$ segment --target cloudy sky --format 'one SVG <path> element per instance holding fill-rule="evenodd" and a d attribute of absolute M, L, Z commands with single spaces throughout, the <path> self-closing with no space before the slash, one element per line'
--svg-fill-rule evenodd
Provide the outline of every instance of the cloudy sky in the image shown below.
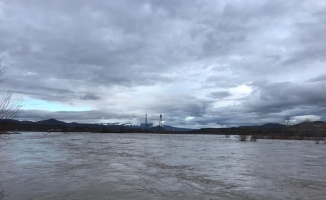
<path fill-rule="evenodd" d="M 0 85 L 0 93 L 10 90 L 15 91 L 15 97 L 24 98 L 20 119 L 39 120 L 54 118 L 65 121 L 104 123 L 110 122 L 143 123 L 145 110 L 153 124 L 158 124 L 159 114 L 163 114 L 165 124 L 183 127 L 220 127 L 271 122 L 283 123 L 285 116 L 291 116 L 292 120 L 297 122 L 306 118 L 326 121 L 326 1 L 322 0 L 238 0 L 232 1 L 194 0 L 126 0 L 112 1 L 60 0 L 0 0 L 0 54 L 4 64 L 8 69 L 5 75 L 6 81 Z"/>

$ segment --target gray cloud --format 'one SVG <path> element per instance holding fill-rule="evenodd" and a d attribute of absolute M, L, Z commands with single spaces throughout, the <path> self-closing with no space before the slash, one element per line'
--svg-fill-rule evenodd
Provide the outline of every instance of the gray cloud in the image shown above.
<path fill-rule="evenodd" d="M 80 99 L 85 100 L 98 100 L 101 98 L 97 95 L 89 92 L 80 97 Z"/>
<path fill-rule="evenodd" d="M 325 119 L 324 114 L 319 111 L 325 109 L 324 83 L 326 71 L 325 58 L 326 4 L 321 1 L 288 1 L 272 0 L 241 2 L 200 0 L 190 1 L 141 1 L 122 0 L 118 2 L 108 1 L 27 1 L 5 0 L 0 2 L 0 21 L 1 25 L 0 54 L 8 70 L 6 74 L 7 81 L 2 84 L 1 91 L 11 90 L 26 99 L 46 101 L 50 105 L 39 105 L 38 112 L 30 108 L 23 111 L 25 118 L 30 111 L 32 118 L 56 117 L 66 120 L 86 120 L 83 116 L 88 116 L 91 121 L 119 120 L 131 122 L 141 122 L 145 109 L 154 116 L 163 113 L 167 123 L 192 127 L 219 125 L 241 125 L 247 123 L 258 123 L 283 120 L 283 115 L 317 115 Z M 70 111 L 61 111 L 53 102 L 72 107 Z M 81 115 L 79 111 L 73 111 L 78 108 L 91 108 Z M 55 113 L 48 110 L 58 109 Z"/>
<path fill-rule="evenodd" d="M 307 105 L 317 106 L 321 108 L 326 108 L 326 94 L 321 92 L 323 88 L 321 85 L 315 84 L 296 84 L 289 82 L 270 83 L 256 83 L 256 94 L 252 95 L 251 99 L 245 102 L 245 105 L 251 108 L 257 112 L 279 112 L 283 110 L 290 109 L 300 106 L 309 106 Z"/>
<path fill-rule="evenodd" d="M 326 81 L 326 74 L 322 74 L 324 75 L 320 75 L 314 78 L 308 80 L 308 82 L 321 82 Z"/>
<path fill-rule="evenodd" d="M 62 111 L 52 112 L 40 110 L 22 110 L 19 114 L 18 118 L 21 119 L 27 119 L 35 121 L 48 119 L 50 118 L 54 118 L 68 122 L 76 122 L 91 123 L 95 123 L 104 122 L 109 119 L 114 120 L 117 122 L 122 118 L 125 119 L 130 122 L 140 120 L 136 116 L 120 113 L 114 113 L 99 111 Z"/>
<path fill-rule="evenodd" d="M 226 91 L 220 91 L 216 92 L 213 92 L 208 95 L 208 96 L 213 98 L 222 99 L 227 97 L 231 95 L 230 92 Z"/>

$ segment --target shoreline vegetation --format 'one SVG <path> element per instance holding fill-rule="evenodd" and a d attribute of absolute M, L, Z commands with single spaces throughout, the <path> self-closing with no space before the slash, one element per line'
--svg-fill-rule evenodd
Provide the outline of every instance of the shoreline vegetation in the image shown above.
<path fill-rule="evenodd" d="M 255 141 L 258 139 L 270 139 L 293 140 L 312 140 L 316 143 L 322 142 L 326 143 L 326 122 L 321 121 L 309 122 L 304 122 L 294 125 L 287 126 L 280 124 L 266 124 L 259 126 L 245 126 L 226 128 L 213 128 L 191 129 L 186 129 L 169 126 L 160 127 L 160 126 L 147 127 L 137 126 L 115 125 L 90 124 L 68 123 L 52 119 L 36 122 L 12 120 L 2 120 L 0 126 L 0 134 L 18 134 L 21 132 L 61 132 L 65 133 L 78 132 L 103 133 L 143 133 L 166 134 L 176 134 L 223 135 L 228 138 L 231 135 L 236 135 L 239 139 L 239 141 Z"/>

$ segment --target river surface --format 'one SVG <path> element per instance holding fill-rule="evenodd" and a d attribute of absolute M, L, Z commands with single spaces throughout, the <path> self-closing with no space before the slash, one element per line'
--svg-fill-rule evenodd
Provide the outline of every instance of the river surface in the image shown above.
<path fill-rule="evenodd" d="M 316 144 L 312 141 L 259 140 L 255 142 L 239 142 L 235 137 L 227 138 L 215 135 L 171 135 L 149 134 L 109 134 L 75 133 L 66 134 L 60 133 L 24 133 L 20 135 L 11 135 L 9 140 L 3 141 L 0 150 L 0 187 L 3 191 L 5 200 L 16 200 L 35 199 L 39 200 L 62 199 L 68 200 L 77 199 L 201 199 L 312 199 L 320 200 L 326 199 L 326 143 Z"/>

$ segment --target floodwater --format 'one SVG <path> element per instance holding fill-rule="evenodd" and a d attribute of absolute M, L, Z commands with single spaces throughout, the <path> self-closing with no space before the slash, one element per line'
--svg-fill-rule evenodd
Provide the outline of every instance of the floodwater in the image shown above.
<path fill-rule="evenodd" d="M 20 135 L 12 135 L 0 149 L 0 187 L 3 191 L 5 200 L 35 199 L 39 200 L 60 199 L 70 200 L 75 199 L 237 199 L 326 199 L 326 143 L 316 144 L 312 141 L 259 140 L 255 142 L 239 142 L 235 137 L 227 138 L 215 135 L 171 135 L 149 134 L 107 134 L 73 133 L 68 134 L 58 133 L 24 133 Z"/>

